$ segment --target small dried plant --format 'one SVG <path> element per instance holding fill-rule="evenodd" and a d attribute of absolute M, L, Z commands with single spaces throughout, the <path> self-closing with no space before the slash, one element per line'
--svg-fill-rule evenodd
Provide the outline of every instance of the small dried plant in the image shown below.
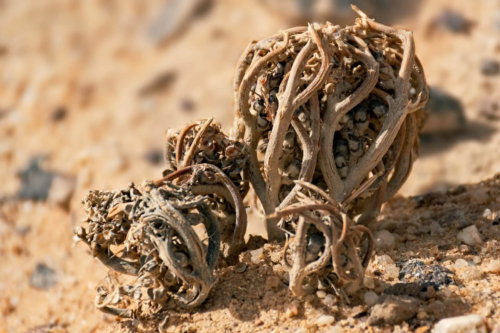
<path fill-rule="evenodd" d="M 382 203 L 394 195 L 404 182 L 416 157 L 418 146 L 418 121 L 423 115 L 422 108 L 429 97 L 422 66 L 416 57 L 412 33 L 385 26 L 370 19 L 354 6 L 360 16 L 355 25 L 344 28 L 330 24 L 294 28 L 284 31 L 280 34 L 249 45 L 238 62 L 234 83 L 235 95 L 235 123 L 231 137 L 245 142 L 249 154 L 246 176 L 251 183 L 266 214 L 272 214 L 276 208 L 283 208 L 292 203 L 301 187 L 294 180 L 310 182 L 327 191 L 330 197 L 338 203 L 343 202 L 350 219 L 359 214 L 358 223 L 367 224 L 378 214 Z M 283 232 L 277 226 L 277 219 L 267 219 L 269 239 L 283 239 Z"/>
<path fill-rule="evenodd" d="M 220 235 L 219 221 L 213 213 L 211 199 L 207 196 L 193 193 L 202 191 L 192 190 L 192 184 L 203 181 L 205 177 L 216 179 L 220 173 L 211 166 L 200 165 L 192 168 L 192 176 L 189 183 L 181 186 L 173 184 L 168 177 L 155 182 L 143 182 L 139 187 L 131 183 L 127 189 L 115 191 L 91 191 L 84 200 L 83 204 L 87 214 L 87 228 L 80 227 L 75 231 L 78 238 L 90 247 L 92 255 L 111 270 L 104 284 L 98 287 L 95 305 L 103 312 L 126 318 L 138 318 L 149 317 L 165 310 L 169 299 L 178 300 L 177 304 L 188 307 L 199 306 L 206 298 L 215 281 L 213 272 L 219 258 L 221 233 Z M 135 277 L 129 283 L 121 281 L 116 273 Z"/>

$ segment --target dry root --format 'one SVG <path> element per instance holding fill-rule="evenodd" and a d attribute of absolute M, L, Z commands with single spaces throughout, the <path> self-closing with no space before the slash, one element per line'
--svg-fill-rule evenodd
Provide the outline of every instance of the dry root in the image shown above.
<path fill-rule="evenodd" d="M 407 178 L 418 151 L 418 133 L 417 118 L 422 116 L 422 108 L 427 100 L 427 88 L 422 68 L 415 56 L 412 32 L 391 28 L 377 23 L 355 8 L 360 16 L 355 25 L 342 28 L 328 23 L 322 26 L 312 25 L 287 30 L 278 35 L 249 45 L 238 63 L 234 82 L 236 115 L 232 138 L 244 141 L 248 149 L 247 173 L 266 214 L 272 214 L 277 207 L 283 208 L 293 202 L 301 186 L 293 182 L 299 180 L 310 182 L 327 191 L 336 202 L 344 202 L 346 211 L 350 218 L 360 214 L 359 222 L 365 224 L 373 220 L 378 213 L 382 203 L 395 194 Z M 276 226 L 277 220 L 269 219 L 268 231 L 270 239 L 283 238 L 283 232 Z"/>

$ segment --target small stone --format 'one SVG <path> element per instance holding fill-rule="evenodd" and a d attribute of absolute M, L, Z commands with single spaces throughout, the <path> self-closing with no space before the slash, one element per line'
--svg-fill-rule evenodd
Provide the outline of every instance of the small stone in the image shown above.
<path fill-rule="evenodd" d="M 428 299 L 431 299 L 436 297 L 436 291 L 434 287 L 432 286 L 428 286 L 427 289 L 426 295 Z"/>
<path fill-rule="evenodd" d="M 391 286 L 384 291 L 385 294 L 392 295 L 404 295 L 409 296 L 416 297 L 420 294 L 422 287 L 417 283 L 409 282 L 411 283 L 397 283 Z"/>
<path fill-rule="evenodd" d="M 472 226 L 466 228 L 459 232 L 457 236 L 458 240 L 459 240 L 468 245 L 473 246 L 478 245 L 482 243 L 482 239 L 480 234 L 476 226 L 472 224 Z"/>
<path fill-rule="evenodd" d="M 307 333 L 309 332 L 308 329 L 304 328 L 300 328 L 296 330 L 295 333 Z"/>
<path fill-rule="evenodd" d="M 327 315 L 322 315 L 316 320 L 316 324 L 319 326 L 325 326 L 333 324 L 335 322 L 335 318 L 333 316 Z"/>
<path fill-rule="evenodd" d="M 476 267 L 470 267 L 461 272 L 460 274 L 460 278 L 467 281 L 472 281 L 479 280 L 482 278 L 482 274 L 480 270 Z"/>
<path fill-rule="evenodd" d="M 450 298 L 452 295 L 452 291 L 448 289 L 445 289 L 441 292 L 443 292 L 443 294 L 446 298 Z"/>
<path fill-rule="evenodd" d="M 466 260 L 462 259 L 457 259 L 455 262 L 453 268 L 454 266 L 455 270 L 457 270 L 461 268 L 469 266 Z"/>
<path fill-rule="evenodd" d="M 250 251 L 251 256 L 254 257 L 259 257 L 263 255 L 263 248 L 261 248 L 254 250 Z"/>
<path fill-rule="evenodd" d="M 242 273 L 246 270 L 247 266 L 248 265 L 242 262 L 240 262 L 236 264 L 234 268 L 234 271 L 238 273 Z"/>
<path fill-rule="evenodd" d="M 338 303 L 337 298 L 333 295 L 329 294 L 325 297 L 324 301 L 325 305 L 331 307 Z"/>
<path fill-rule="evenodd" d="M 492 260 L 488 265 L 486 271 L 487 269 L 487 272 L 499 274 L 500 272 L 500 260 L 496 259 L 498 260 Z"/>
<path fill-rule="evenodd" d="M 386 265 L 386 272 L 389 277 L 394 279 L 398 278 L 400 270 L 396 265 Z"/>
<path fill-rule="evenodd" d="M 391 264 L 395 264 L 394 260 L 389 256 L 387 255 L 383 255 L 379 257 L 378 260 L 380 263 Z"/>
<path fill-rule="evenodd" d="M 478 104 L 478 112 L 481 116 L 487 120 L 494 121 L 496 121 L 500 120 L 500 104 L 498 100 L 498 99 L 490 97 L 486 97 L 482 99 L 481 99 Z"/>
<path fill-rule="evenodd" d="M 146 161 L 152 165 L 160 165 L 163 161 L 164 157 L 163 156 L 163 151 L 160 149 L 150 149 L 144 153 L 143 157 Z"/>
<path fill-rule="evenodd" d="M 288 283 L 289 283 L 290 279 L 290 277 L 289 272 L 285 272 L 283 275 L 283 277 L 282 277 L 285 282 Z"/>
<path fill-rule="evenodd" d="M 53 269 L 46 265 L 42 263 L 38 263 L 36 266 L 29 279 L 30 286 L 35 288 L 44 290 L 49 289 L 55 285 L 57 281 L 57 274 Z"/>
<path fill-rule="evenodd" d="M 452 33 L 463 33 L 465 34 L 469 33 L 472 23 L 464 17 L 461 13 L 449 9 L 444 10 L 432 21 L 432 25 L 435 27 L 447 30 Z"/>
<path fill-rule="evenodd" d="M 376 249 L 381 250 L 389 250 L 394 248 L 396 243 L 396 239 L 394 235 L 388 231 L 386 230 L 382 230 L 377 232 L 374 234 L 375 241 L 375 245 Z"/>
<path fill-rule="evenodd" d="M 469 226 L 472 224 L 466 218 L 464 213 L 460 210 L 456 209 L 450 212 L 449 212 L 441 217 L 439 220 L 440 227 L 449 227 L 451 226 L 459 228 L 464 228 Z"/>
<path fill-rule="evenodd" d="M 428 317 L 428 316 L 427 312 L 423 311 L 419 311 L 421 312 L 418 312 L 417 317 L 418 319 L 423 320 L 427 319 Z"/>
<path fill-rule="evenodd" d="M 430 225 L 431 234 L 432 233 L 434 233 L 438 231 L 441 227 L 439 223 L 435 221 L 433 221 Z"/>
<path fill-rule="evenodd" d="M 482 259 L 478 256 L 474 256 L 473 260 L 474 264 L 475 264 L 477 265 L 481 263 Z"/>
<path fill-rule="evenodd" d="M 291 318 L 297 316 L 299 312 L 299 307 L 297 303 L 296 302 L 292 302 L 294 303 L 290 304 L 286 311 L 286 314 L 285 314 L 287 318 Z"/>
<path fill-rule="evenodd" d="M 366 288 L 370 289 L 374 289 L 375 287 L 375 283 L 373 278 L 369 276 L 365 276 L 364 279 L 363 284 Z"/>
<path fill-rule="evenodd" d="M 492 211 L 490 209 L 486 208 L 483 213 L 482 216 L 484 218 L 488 218 L 492 213 Z"/>
<path fill-rule="evenodd" d="M 275 276 L 270 276 L 272 277 L 267 278 L 265 282 L 265 284 L 266 288 L 270 289 L 272 288 L 276 288 L 279 286 L 280 280 L 279 278 Z"/>
<path fill-rule="evenodd" d="M 404 296 L 383 296 L 384 299 L 372 308 L 371 314 L 367 322 L 370 325 L 380 326 L 385 325 L 398 325 L 405 321 L 410 319 L 416 315 L 419 308 L 419 301 L 415 298 Z"/>
<path fill-rule="evenodd" d="M 324 299 L 325 298 L 327 294 L 326 292 L 322 290 L 318 290 L 316 293 L 316 296 L 321 299 Z"/>
<path fill-rule="evenodd" d="M 253 264 L 257 264 L 256 265 L 260 263 L 261 259 L 260 256 L 253 256 L 251 257 L 251 261 Z"/>
<path fill-rule="evenodd" d="M 463 316 L 443 319 L 438 322 L 435 327 L 433 333 L 467 333 L 471 332 L 478 333 L 486 333 L 487 331 L 486 325 L 482 317 L 473 313 L 472 315 Z"/>
<path fill-rule="evenodd" d="M 498 61 L 491 59 L 483 59 L 481 63 L 481 72 L 483 75 L 490 76 L 495 76 L 499 74 L 500 74 L 500 64 Z"/>
<path fill-rule="evenodd" d="M 375 292 L 369 291 L 365 293 L 364 298 L 365 303 L 370 307 L 371 307 L 376 304 L 379 299 L 379 297 Z"/>
<path fill-rule="evenodd" d="M 443 286 L 454 284 L 454 273 L 445 267 L 437 265 L 427 265 L 423 262 L 418 260 L 409 260 L 401 266 L 400 279 L 404 282 L 411 281 L 419 284 L 422 288 L 423 291 L 430 286 L 434 286 L 435 290 L 439 290 Z"/>

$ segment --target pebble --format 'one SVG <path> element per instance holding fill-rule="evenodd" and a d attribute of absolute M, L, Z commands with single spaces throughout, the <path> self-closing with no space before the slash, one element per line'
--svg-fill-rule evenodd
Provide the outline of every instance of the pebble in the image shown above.
<path fill-rule="evenodd" d="M 436 232 L 440 229 L 441 229 L 441 227 L 439 223 L 435 221 L 434 221 L 429 225 L 431 233 L 435 233 Z"/>
<path fill-rule="evenodd" d="M 463 267 L 465 267 L 469 266 L 469 265 L 466 260 L 462 259 L 457 259 L 455 262 L 453 268 L 454 266 L 455 270 L 457 270 Z"/>
<path fill-rule="evenodd" d="M 490 76 L 494 76 L 500 74 L 500 64 L 498 61 L 491 59 L 483 59 L 481 63 L 481 72 L 483 75 Z"/>
<path fill-rule="evenodd" d="M 56 273 L 53 269 L 46 265 L 42 263 L 38 263 L 36 266 L 29 279 L 30 286 L 34 288 L 48 290 L 56 284 L 58 278 Z"/>
<path fill-rule="evenodd" d="M 429 87 L 429 95 L 430 97 L 425 109 L 427 109 L 429 115 L 422 129 L 422 134 L 427 135 L 456 132 L 462 130 L 467 123 L 461 101 L 447 92 L 435 87 Z"/>
<path fill-rule="evenodd" d="M 391 264 L 395 264 L 394 260 L 389 256 L 387 255 L 383 255 L 379 257 L 378 260 L 380 263 Z"/>
<path fill-rule="evenodd" d="M 286 313 L 286 317 L 291 318 L 297 316 L 299 312 L 299 308 L 298 304 L 294 302 L 287 308 Z"/>
<path fill-rule="evenodd" d="M 46 200 L 48 196 L 55 173 L 43 170 L 40 164 L 43 158 L 41 157 L 33 157 L 22 170 L 17 173 L 21 181 L 21 186 L 18 194 L 19 198 L 31 200 Z"/>
<path fill-rule="evenodd" d="M 487 269 L 487 271 L 493 273 L 499 274 L 500 272 L 500 260 L 493 260 L 488 264 Z"/>
<path fill-rule="evenodd" d="M 387 275 L 391 278 L 395 279 L 399 277 L 399 274 L 400 270 L 396 265 L 392 264 L 388 265 L 387 264 L 385 269 L 387 274 Z"/>
<path fill-rule="evenodd" d="M 454 273 L 445 267 L 437 265 L 427 265 L 423 262 L 418 260 L 408 260 L 401 268 L 401 277 L 402 281 L 407 282 L 408 279 L 420 285 L 423 291 L 430 286 L 433 286 L 435 290 L 439 290 L 443 286 L 454 284 Z"/>
<path fill-rule="evenodd" d="M 391 286 L 384 291 L 385 294 L 396 295 L 403 295 L 417 297 L 420 293 L 422 288 L 419 283 L 410 282 L 408 283 L 397 283 Z"/>
<path fill-rule="evenodd" d="M 482 317 L 473 313 L 472 315 L 469 315 L 457 317 L 443 319 L 438 322 L 435 327 L 433 332 L 436 333 L 486 333 L 487 331 L 486 325 Z"/>
<path fill-rule="evenodd" d="M 389 250 L 394 248 L 396 243 L 396 239 L 394 235 L 388 231 L 386 230 L 382 230 L 377 232 L 374 234 L 375 241 L 375 245 L 376 249 L 381 250 Z"/>
<path fill-rule="evenodd" d="M 246 269 L 247 268 L 247 264 L 240 262 L 236 264 L 234 268 L 234 271 L 238 273 L 243 273 Z"/>
<path fill-rule="evenodd" d="M 163 156 L 163 150 L 159 149 L 151 149 L 146 151 L 143 155 L 144 160 L 145 160 L 152 165 L 160 165 L 163 161 L 164 157 Z"/>
<path fill-rule="evenodd" d="M 308 333 L 309 331 L 305 328 L 300 328 L 296 330 L 295 333 Z"/>
<path fill-rule="evenodd" d="M 377 302 L 379 299 L 379 297 L 375 292 L 369 291 L 365 293 L 364 298 L 365 303 L 370 307 L 374 306 Z"/>
<path fill-rule="evenodd" d="M 440 226 L 443 227 L 447 227 L 451 226 L 459 228 L 464 228 L 469 226 L 472 224 L 466 218 L 464 213 L 460 210 L 456 209 L 446 214 L 439 219 Z"/>
<path fill-rule="evenodd" d="M 365 276 L 364 279 L 363 284 L 366 288 L 370 289 L 374 289 L 375 287 L 375 283 L 373 278 L 369 276 Z"/>
<path fill-rule="evenodd" d="M 324 299 L 325 298 L 327 294 L 326 292 L 322 290 L 318 290 L 316 293 L 316 296 L 321 299 Z"/>
<path fill-rule="evenodd" d="M 449 9 L 443 11 L 435 18 L 433 22 L 436 27 L 443 28 L 453 33 L 468 33 L 471 27 L 471 23 L 460 13 Z"/>
<path fill-rule="evenodd" d="M 327 315 L 322 315 L 316 320 L 316 324 L 319 326 L 325 326 L 333 324 L 335 322 L 335 318 L 333 316 Z"/>
<path fill-rule="evenodd" d="M 460 278 L 464 280 L 469 281 L 479 280 L 482 278 L 482 274 L 481 270 L 476 267 L 470 267 L 460 273 Z"/>
<path fill-rule="evenodd" d="M 417 314 L 419 307 L 419 301 L 413 297 L 403 296 L 384 295 L 383 301 L 372 308 L 371 314 L 367 321 L 368 325 L 382 326 L 383 325 L 397 325 L 412 318 Z"/>
<path fill-rule="evenodd" d="M 257 264 L 256 265 L 260 263 L 261 259 L 260 256 L 253 256 L 251 257 L 251 261 L 253 264 Z"/>
<path fill-rule="evenodd" d="M 475 265 L 476 263 L 476 265 L 481 263 L 482 259 L 478 256 L 474 256 L 473 261 Z"/>
<path fill-rule="evenodd" d="M 458 240 L 459 240 L 468 245 L 473 246 L 478 245 L 482 243 L 482 239 L 480 234 L 476 226 L 472 224 L 472 226 L 466 228 L 459 232 L 457 236 Z"/>
<path fill-rule="evenodd" d="M 488 218 L 492 213 L 492 211 L 490 209 L 486 208 L 483 212 L 482 217 L 484 218 Z"/>
<path fill-rule="evenodd" d="M 333 295 L 329 294 L 325 297 L 324 301 L 325 305 L 331 307 L 338 303 L 337 298 Z"/>
<path fill-rule="evenodd" d="M 259 257 L 263 255 L 263 248 L 261 248 L 254 250 L 250 251 L 251 256 L 254 257 Z"/>
<path fill-rule="evenodd" d="M 275 276 L 271 276 L 266 279 L 265 284 L 266 288 L 270 289 L 273 288 L 277 288 L 279 285 L 280 280 L 279 278 Z"/>

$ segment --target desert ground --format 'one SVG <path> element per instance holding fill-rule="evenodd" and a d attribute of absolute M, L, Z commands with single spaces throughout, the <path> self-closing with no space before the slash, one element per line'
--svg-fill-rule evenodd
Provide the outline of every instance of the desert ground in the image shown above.
<path fill-rule="evenodd" d="M 138 332 L 148 326 L 137 321 L 123 321 L 98 311 L 93 305 L 95 290 L 108 271 L 91 256 L 86 246 L 74 243 L 73 230 L 84 216 L 80 201 L 90 189 L 122 189 L 128 182 L 159 178 L 163 169 L 162 150 L 165 131 L 211 115 L 228 131 L 234 117 L 232 79 L 236 62 L 250 40 L 260 40 L 283 29 L 315 18 L 339 24 L 352 24 L 355 15 L 340 10 L 317 17 L 303 17 L 293 9 L 293 1 L 284 1 L 287 11 L 266 0 L 214 0 L 199 13 L 188 16 L 179 30 L 169 37 L 155 25 L 170 18 L 161 10 L 167 1 L 157 0 L 132 2 L 91 0 L 4 1 L 0 1 L 0 250 L 0 332 Z M 378 246 L 363 287 L 347 301 L 321 292 L 299 299 L 289 292 L 280 254 L 283 244 L 264 244 L 260 265 L 250 262 L 250 252 L 240 256 L 248 266 L 242 274 L 229 267 L 217 271 L 218 281 L 206 302 L 196 310 L 172 312 L 167 332 L 430 332 L 440 319 L 469 314 L 479 314 L 484 331 L 500 331 L 500 259 L 500 0 L 421 0 L 398 6 L 383 0 L 366 12 L 382 22 L 414 31 L 417 52 L 435 96 L 427 128 L 421 138 L 420 155 L 407 182 L 396 197 L 385 205 L 376 229 L 389 231 L 393 244 Z M 395 296 L 394 309 L 406 308 L 410 319 L 388 318 L 387 309 L 375 309 L 378 298 Z M 264 235 L 263 221 L 250 212 L 249 234 Z M 39 157 L 39 166 L 53 182 L 33 182 L 34 157 Z M 414 290 L 422 274 L 436 284 L 425 293 Z M 398 324 L 370 326 L 379 316 Z M 475 226 L 473 239 L 463 238 L 463 229 Z M 409 297 L 410 306 L 397 303 Z M 363 1 L 356 2 L 363 10 Z"/>

